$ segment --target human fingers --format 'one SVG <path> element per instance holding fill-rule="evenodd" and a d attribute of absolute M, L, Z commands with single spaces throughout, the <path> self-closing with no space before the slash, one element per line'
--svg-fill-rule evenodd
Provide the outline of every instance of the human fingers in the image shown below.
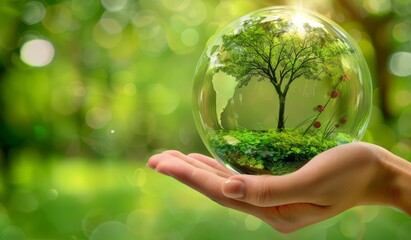
<path fill-rule="evenodd" d="M 248 213 L 267 221 L 269 214 L 263 209 L 259 207 L 250 205 L 250 204 L 235 200 L 225 197 L 222 191 L 222 186 L 228 178 L 217 175 L 214 171 L 209 171 L 205 169 L 199 168 L 177 157 L 167 154 L 157 154 L 150 159 L 149 162 L 154 169 L 158 172 L 172 177 L 208 197 L 221 205 L 238 210 L 243 212 Z M 154 157 L 156 163 L 155 165 L 150 161 Z"/>
<path fill-rule="evenodd" d="M 214 172 L 215 173 L 220 176 L 224 177 L 228 177 L 234 174 L 234 173 L 225 168 L 221 165 L 214 159 L 205 156 L 200 154 L 190 154 L 186 155 L 178 151 L 174 150 L 169 150 L 165 152 L 171 155 L 175 156 L 183 160 L 192 165 L 205 170 Z"/>
<path fill-rule="evenodd" d="M 228 179 L 223 186 L 223 192 L 227 198 L 228 197 L 254 205 L 262 207 L 266 207 L 284 205 L 296 203 L 316 203 L 309 193 L 310 189 L 310 176 L 304 176 L 296 172 L 294 173 L 282 176 L 276 176 L 262 175 L 258 176 L 248 175 L 234 175 Z"/>
<path fill-rule="evenodd" d="M 208 171 L 205 169 L 199 168 L 175 156 L 168 154 L 159 154 L 155 159 L 155 170 L 159 172 L 170 176 L 198 191 L 221 205 L 241 211 L 255 216 L 266 222 L 279 231 L 284 232 L 291 232 L 322 219 L 319 215 L 325 217 L 324 211 L 325 207 L 307 203 L 300 203 L 277 206 L 263 207 L 255 206 L 246 202 L 226 197 L 223 191 L 223 186 L 227 183 L 227 178 L 217 175 L 212 171 Z M 311 216 L 310 219 L 307 215 Z"/>
<path fill-rule="evenodd" d="M 204 170 L 212 172 L 220 176 L 224 177 L 228 177 L 234 174 L 221 166 L 209 164 L 208 162 L 204 163 L 204 162 L 175 150 L 168 150 L 158 154 L 157 154 L 151 157 L 148 161 L 147 165 L 152 168 L 155 169 L 159 162 L 160 162 L 165 159 L 177 159 L 185 162 L 197 168 L 204 169 Z"/>
<path fill-rule="evenodd" d="M 231 175 L 233 174 L 233 172 L 222 165 L 219 161 L 215 159 L 201 154 L 195 153 L 191 153 L 186 156 L 188 156 L 202 162 L 203 163 L 208 165 L 213 168 L 217 169 L 223 172 L 226 172 Z"/>
<path fill-rule="evenodd" d="M 225 182 L 227 178 L 214 169 L 200 162 L 200 164 L 187 161 L 184 156 L 177 154 L 178 156 L 171 155 L 169 150 L 166 152 L 152 156 L 148 161 L 148 165 L 160 173 L 170 176 L 187 185 L 209 197 L 214 200 L 217 199 L 225 198 L 221 190 L 221 185 Z"/>

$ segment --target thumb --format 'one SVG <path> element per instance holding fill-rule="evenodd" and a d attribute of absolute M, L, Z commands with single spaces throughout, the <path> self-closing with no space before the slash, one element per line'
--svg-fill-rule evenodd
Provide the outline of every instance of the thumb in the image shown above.
<path fill-rule="evenodd" d="M 307 203 L 309 194 L 306 181 L 303 180 L 294 174 L 288 174 L 290 175 L 278 176 L 268 176 L 238 175 L 233 176 L 227 179 L 222 187 L 222 192 L 226 197 L 249 203 L 256 206 L 265 207 L 275 206 L 296 203 Z"/>

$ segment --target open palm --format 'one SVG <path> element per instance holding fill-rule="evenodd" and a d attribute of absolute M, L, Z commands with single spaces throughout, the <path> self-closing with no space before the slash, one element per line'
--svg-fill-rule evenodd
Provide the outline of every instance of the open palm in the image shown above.
<path fill-rule="evenodd" d="M 256 216 L 269 224 L 274 228 L 282 232 L 291 232 L 306 226 L 332 217 L 351 207 L 367 204 L 391 204 L 396 190 L 389 180 L 393 178 L 394 173 L 381 160 L 393 154 L 377 146 L 365 143 L 352 143 L 336 147 L 318 155 L 296 172 L 281 176 L 259 175 L 243 175 L 235 174 L 223 166 L 216 160 L 200 154 L 191 154 L 185 155 L 180 152 L 171 150 L 152 156 L 149 160 L 147 165 L 160 173 L 170 176 L 200 192 L 219 204 Z M 410 164 L 401 160 L 400 164 Z"/>

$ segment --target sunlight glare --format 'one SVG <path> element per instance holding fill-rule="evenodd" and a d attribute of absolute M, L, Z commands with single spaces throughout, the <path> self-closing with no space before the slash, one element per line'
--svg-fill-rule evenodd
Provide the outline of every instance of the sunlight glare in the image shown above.
<path fill-rule="evenodd" d="M 305 35 L 306 32 L 305 31 L 304 26 L 307 22 L 307 20 L 302 14 L 297 12 L 295 16 L 291 19 L 292 23 L 295 27 L 297 31 L 300 35 Z"/>
<path fill-rule="evenodd" d="M 302 36 L 306 34 L 305 24 L 306 25 L 308 25 L 312 27 L 323 27 L 323 25 L 309 18 L 305 15 L 302 13 L 298 11 L 297 10 L 295 14 L 292 18 L 291 16 L 291 21 L 296 30 L 298 34 Z"/>

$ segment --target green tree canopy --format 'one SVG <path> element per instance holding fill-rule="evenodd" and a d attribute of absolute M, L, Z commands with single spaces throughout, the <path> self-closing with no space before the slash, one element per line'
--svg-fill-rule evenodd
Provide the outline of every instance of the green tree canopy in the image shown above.
<path fill-rule="evenodd" d="M 348 47 L 340 40 L 335 36 L 329 34 L 323 26 L 313 26 L 308 23 L 298 23 L 280 18 L 271 20 L 270 21 L 263 17 L 255 19 L 250 19 L 243 22 L 240 30 L 228 35 L 222 37 L 223 41 L 222 45 L 215 48 L 219 50 L 217 57 L 219 62 L 216 68 L 216 72 L 223 72 L 236 78 L 239 87 L 246 86 L 253 78 L 260 81 L 265 80 L 269 80 L 278 95 L 279 101 L 279 108 L 277 130 L 282 131 L 285 127 L 285 113 L 286 97 L 291 85 L 295 80 L 303 78 L 310 80 L 321 80 L 325 78 L 332 78 L 333 75 L 340 76 L 341 72 L 341 54 L 349 51 Z"/>

